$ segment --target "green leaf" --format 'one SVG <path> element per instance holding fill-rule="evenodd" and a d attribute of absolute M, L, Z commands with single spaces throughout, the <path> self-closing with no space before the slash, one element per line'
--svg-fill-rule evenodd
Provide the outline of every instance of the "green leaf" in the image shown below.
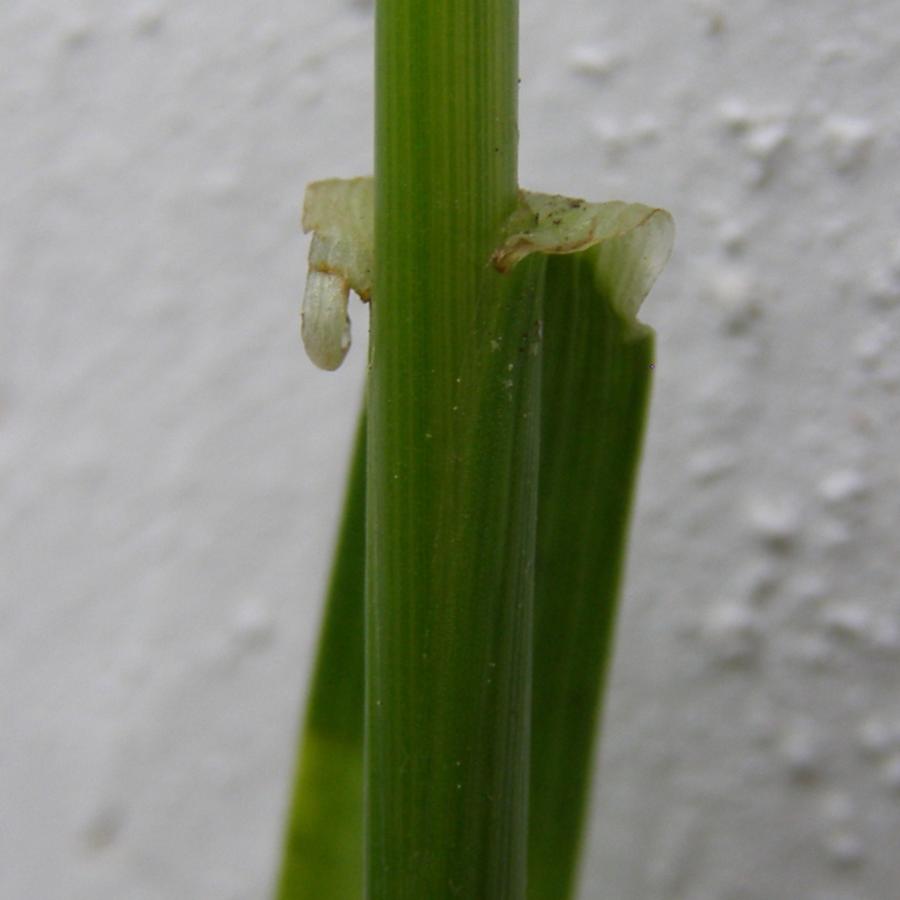
<path fill-rule="evenodd" d="M 652 331 L 635 320 L 636 311 L 671 250 L 672 228 L 668 214 L 645 209 L 632 226 L 575 255 L 549 259 L 545 290 L 545 331 L 538 536 L 536 572 L 528 895 L 531 900 L 562 900 L 572 896 L 588 798 L 596 732 L 610 659 L 629 520 L 652 377 L 654 338 Z"/>
<path fill-rule="evenodd" d="M 276 896 L 277 900 L 352 900 L 363 896 L 363 705 L 364 697 L 363 630 L 365 535 L 365 482 L 366 432 L 364 415 L 358 426 L 343 513 L 302 733 Z"/>

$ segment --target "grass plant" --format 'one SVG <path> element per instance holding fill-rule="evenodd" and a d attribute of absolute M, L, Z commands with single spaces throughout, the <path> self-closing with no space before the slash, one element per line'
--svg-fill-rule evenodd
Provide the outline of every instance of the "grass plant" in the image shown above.
<path fill-rule="evenodd" d="M 668 213 L 636 204 L 596 203 L 519 191 L 516 178 L 517 0 L 378 0 L 376 15 L 376 178 L 312 185 L 303 224 L 315 233 L 304 313 L 304 339 L 314 361 L 333 369 L 347 352 L 347 290 L 372 300 L 366 408 L 356 445 L 319 651 L 308 703 L 277 900 L 564 900 L 572 895 L 604 677 L 609 661 L 626 535 L 653 366 L 653 333 L 636 321 L 637 309 L 669 254 L 673 231 Z"/>

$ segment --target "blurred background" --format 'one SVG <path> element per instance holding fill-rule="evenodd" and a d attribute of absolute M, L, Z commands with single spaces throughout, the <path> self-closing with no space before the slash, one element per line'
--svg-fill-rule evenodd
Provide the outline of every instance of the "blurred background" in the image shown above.
<path fill-rule="evenodd" d="M 261 900 L 276 866 L 294 749 L 365 363 L 366 310 L 353 300 L 354 349 L 339 373 L 320 373 L 304 357 L 297 334 L 307 243 L 299 231 L 299 207 L 307 181 L 372 171 L 372 5 L 216 0 L 5 0 L 0 17 L 0 898 L 17 900 Z M 893 0 L 793 2 L 521 0 L 521 182 L 529 188 L 601 199 L 637 200 L 670 208 L 680 229 L 675 255 L 642 313 L 659 333 L 656 384 L 583 882 L 584 900 L 895 900 L 900 879 L 900 346 L 900 20 Z"/>

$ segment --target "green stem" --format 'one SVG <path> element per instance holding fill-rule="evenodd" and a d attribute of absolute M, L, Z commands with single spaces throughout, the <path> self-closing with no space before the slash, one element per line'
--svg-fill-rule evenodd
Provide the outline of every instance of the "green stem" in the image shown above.
<path fill-rule="evenodd" d="M 443 4 L 418 0 L 378 0 L 376 30 L 376 265 L 370 341 L 366 610 L 366 887 L 368 900 L 438 900 L 453 897 L 520 900 L 525 895 L 532 605 L 540 387 L 539 260 L 502 277 L 487 265 L 504 221 L 516 204 L 516 0 L 457 0 Z"/>

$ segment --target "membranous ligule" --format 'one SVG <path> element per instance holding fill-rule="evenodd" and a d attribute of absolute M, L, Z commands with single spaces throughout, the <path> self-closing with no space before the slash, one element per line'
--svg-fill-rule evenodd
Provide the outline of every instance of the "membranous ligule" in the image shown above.
<path fill-rule="evenodd" d="M 669 257 L 674 237 L 673 219 L 665 210 L 621 201 L 593 203 L 557 195 L 520 191 L 518 206 L 507 220 L 500 243 L 488 262 L 501 272 L 507 272 L 529 254 L 586 254 L 609 302 L 622 318 L 636 324 L 637 311 Z M 310 184 L 306 191 L 302 222 L 304 231 L 313 233 L 309 257 L 309 269 L 301 316 L 301 337 L 310 359 L 320 368 L 331 370 L 339 368 L 351 344 L 348 295 L 351 289 L 364 301 L 371 300 L 374 251 L 374 181 L 370 176 L 346 180 L 331 179 Z"/>

